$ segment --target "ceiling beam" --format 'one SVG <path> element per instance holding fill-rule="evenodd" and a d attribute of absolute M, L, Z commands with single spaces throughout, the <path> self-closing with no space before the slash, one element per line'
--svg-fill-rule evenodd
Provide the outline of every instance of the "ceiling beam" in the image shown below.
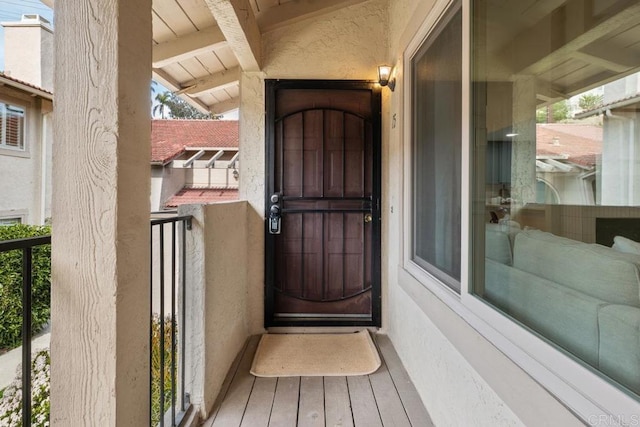
<path fill-rule="evenodd" d="M 216 89 L 223 89 L 239 82 L 241 73 L 239 66 L 234 68 L 220 72 L 214 74 L 200 79 L 194 80 L 185 84 L 183 89 L 177 92 L 178 95 L 184 93 L 190 96 L 197 96 L 203 93 Z"/>
<path fill-rule="evenodd" d="M 261 34 L 254 15 L 253 10 L 248 0 L 205 0 L 212 14 L 238 60 L 242 70 L 247 71 L 260 71 L 261 67 Z"/>
<path fill-rule="evenodd" d="M 154 68 L 161 68 L 172 63 L 178 62 L 198 55 L 202 53 L 209 52 L 218 47 L 226 45 L 226 40 L 221 30 L 216 25 L 202 30 L 188 34 L 179 38 L 153 46 L 152 59 Z"/>
<path fill-rule="evenodd" d="M 305 0 L 298 0 L 285 3 L 275 7 L 268 8 L 263 12 L 259 13 L 257 17 L 258 25 L 263 33 L 269 31 L 306 19 L 356 4 L 361 3 L 368 0 L 325 0 L 321 1 Z"/>
<path fill-rule="evenodd" d="M 640 19 L 640 3 L 636 3 L 620 11 L 603 21 L 595 21 L 586 13 L 579 13 L 580 8 L 589 8 L 588 3 L 583 0 L 570 0 L 569 2 L 540 21 L 533 27 L 515 37 L 512 42 L 502 54 L 503 58 L 513 58 L 511 70 L 515 74 L 530 74 L 537 75 L 555 66 L 576 52 L 603 38 L 616 30 L 635 23 Z M 558 22 L 565 24 L 559 26 Z"/>
<path fill-rule="evenodd" d="M 631 67 L 615 62 L 599 56 L 594 55 L 579 51 L 575 51 L 570 55 L 574 58 L 590 64 L 599 66 L 617 73 L 627 72 Z"/>
<path fill-rule="evenodd" d="M 167 73 L 163 70 L 159 69 L 153 69 L 153 79 L 174 93 L 178 91 L 181 87 L 180 83 L 178 82 Z M 187 102 L 199 111 L 205 114 L 209 112 L 209 107 L 203 102 L 196 98 L 184 97 L 180 97 Z"/>
<path fill-rule="evenodd" d="M 210 112 L 215 115 L 220 115 L 239 108 L 239 98 L 231 98 L 231 99 L 218 103 L 214 104 L 210 106 Z"/>

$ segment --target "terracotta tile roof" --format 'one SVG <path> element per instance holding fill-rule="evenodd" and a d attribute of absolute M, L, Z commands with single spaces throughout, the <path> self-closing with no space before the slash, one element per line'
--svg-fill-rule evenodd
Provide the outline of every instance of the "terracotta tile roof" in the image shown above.
<path fill-rule="evenodd" d="M 567 160 L 573 163 L 584 166 L 591 167 L 595 166 L 597 155 L 602 154 L 603 127 L 602 126 L 574 124 L 537 124 L 537 155 L 564 155 L 569 156 Z"/>
<path fill-rule="evenodd" d="M 185 151 L 185 147 L 238 147 L 239 143 L 238 128 L 238 121 L 212 120 L 152 120 L 151 144 L 152 150 L 151 163 L 166 163 Z"/>
<path fill-rule="evenodd" d="M 49 95 L 51 96 L 54 94 L 50 91 L 42 88 L 25 81 L 12 77 L 0 71 L 0 78 L 5 79 L 11 82 L 18 84 L 22 86 L 27 86 L 25 87 L 33 89 L 36 91 L 44 93 Z"/>
<path fill-rule="evenodd" d="M 183 188 L 165 203 L 165 207 L 170 208 L 174 208 L 180 205 L 187 204 L 209 204 L 224 201 L 238 200 L 238 189 L 222 189 L 200 188 Z"/>

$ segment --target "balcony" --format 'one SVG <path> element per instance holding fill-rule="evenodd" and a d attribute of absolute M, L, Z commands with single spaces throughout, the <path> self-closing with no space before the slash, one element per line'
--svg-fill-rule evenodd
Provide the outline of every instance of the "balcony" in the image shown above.
<path fill-rule="evenodd" d="M 192 313 L 217 316 L 222 307 L 219 296 L 211 307 L 207 302 L 200 310 L 192 304 L 201 300 L 196 293 L 208 287 L 206 280 L 199 282 L 197 273 L 203 267 L 192 254 L 203 253 L 206 260 L 212 247 L 197 245 L 225 233 L 207 229 L 207 239 L 198 240 L 198 233 L 203 233 L 203 218 L 208 215 L 241 217 L 246 203 L 237 202 L 217 206 L 187 208 L 196 215 L 166 215 L 151 219 L 150 309 L 152 314 L 149 324 L 150 365 L 149 384 L 151 406 L 149 426 L 197 425 L 200 420 L 207 426 L 333 425 L 372 426 L 379 425 L 430 426 L 431 420 L 388 338 L 383 335 L 374 335 L 383 363 L 375 373 L 364 376 L 342 377 L 305 377 L 257 378 L 248 372 L 260 336 L 248 336 L 240 330 L 231 336 L 223 323 L 217 328 L 202 330 L 198 326 L 204 319 Z M 50 244 L 51 236 L 0 242 L 0 252 L 22 250 L 23 321 L 22 346 L 16 350 L 22 353 L 22 390 L 26 390 L 21 415 L 23 425 L 39 425 L 30 401 L 32 384 L 31 373 L 32 360 L 40 356 L 32 344 L 31 307 L 33 276 L 39 274 L 32 267 L 32 255 L 35 248 Z M 227 294 L 234 285 L 213 275 L 211 284 Z M 226 253 L 214 261 L 228 266 L 240 255 L 237 250 Z M 237 355 L 228 344 L 230 338 L 241 345 Z M 243 317 L 236 314 L 227 324 L 241 321 Z M 202 344 L 216 351 L 199 353 Z M 205 384 L 219 384 L 217 389 L 203 389 Z M 202 364 L 208 366 L 202 377 Z M 204 405 L 214 402 L 211 409 Z"/>

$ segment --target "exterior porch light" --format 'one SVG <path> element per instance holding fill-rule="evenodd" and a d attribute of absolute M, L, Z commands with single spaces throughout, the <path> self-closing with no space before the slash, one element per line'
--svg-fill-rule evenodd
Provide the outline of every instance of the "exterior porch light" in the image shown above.
<path fill-rule="evenodd" d="M 395 77 L 391 77 L 392 71 L 392 67 L 385 65 L 378 66 L 379 84 L 382 86 L 388 86 L 391 91 L 394 91 L 395 87 Z"/>

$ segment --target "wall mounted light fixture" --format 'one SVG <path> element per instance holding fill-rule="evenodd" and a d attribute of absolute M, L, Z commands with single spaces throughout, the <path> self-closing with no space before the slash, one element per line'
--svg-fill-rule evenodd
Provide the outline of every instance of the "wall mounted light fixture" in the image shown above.
<path fill-rule="evenodd" d="M 388 86 L 391 91 L 394 91 L 396 82 L 394 77 L 391 76 L 393 71 L 391 66 L 384 65 L 380 65 L 378 68 L 379 84 L 382 86 Z"/>

